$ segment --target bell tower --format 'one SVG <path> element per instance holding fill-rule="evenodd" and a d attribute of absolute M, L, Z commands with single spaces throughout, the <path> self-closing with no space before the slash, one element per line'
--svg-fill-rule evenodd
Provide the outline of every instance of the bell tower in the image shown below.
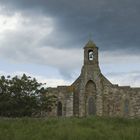
<path fill-rule="evenodd" d="M 85 66 L 90 65 L 98 66 L 98 48 L 94 42 L 90 40 L 89 40 L 87 44 L 85 45 L 84 50 L 84 64 Z"/>
<path fill-rule="evenodd" d="M 82 116 L 94 115 L 98 114 L 98 108 L 100 107 L 98 104 L 98 97 L 101 92 L 100 89 L 101 89 L 100 78 L 101 72 L 99 67 L 98 56 L 98 48 L 95 43 L 91 40 L 89 40 L 85 46 L 84 49 L 84 64 L 81 71 L 80 80 L 80 85 L 79 102 L 79 115 Z"/>
<path fill-rule="evenodd" d="M 98 48 L 95 43 L 91 40 L 89 40 L 85 46 L 84 49 L 84 62 L 83 66 L 81 70 L 81 73 L 79 77 L 74 83 L 73 85 L 75 85 L 74 102 L 74 113 L 79 116 L 99 115 L 102 113 L 102 95 L 101 97 L 102 91 L 102 82 L 101 78 L 102 76 L 99 65 L 98 56 Z"/>

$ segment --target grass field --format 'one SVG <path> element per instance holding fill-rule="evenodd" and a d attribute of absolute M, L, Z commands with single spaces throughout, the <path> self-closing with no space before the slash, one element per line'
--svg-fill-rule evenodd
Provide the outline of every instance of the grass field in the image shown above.
<path fill-rule="evenodd" d="M 114 118 L 103 118 L 91 117 L 89 118 L 80 118 L 82 119 L 74 118 L 63 118 L 41 119 L 24 118 L 20 119 L 11 119 L 1 118 L 0 121 L 0 140 L 140 140 L 140 119 L 136 119 L 130 120 L 126 119 Z"/>

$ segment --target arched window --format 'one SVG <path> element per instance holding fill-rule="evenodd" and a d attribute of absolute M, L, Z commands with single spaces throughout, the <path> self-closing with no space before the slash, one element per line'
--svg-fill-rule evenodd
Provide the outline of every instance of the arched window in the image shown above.
<path fill-rule="evenodd" d="M 88 58 L 91 62 L 92 61 L 94 57 L 93 50 L 89 50 L 88 53 Z"/>
<path fill-rule="evenodd" d="M 57 116 L 62 116 L 62 103 L 59 101 L 57 105 Z"/>
<path fill-rule="evenodd" d="M 89 80 L 86 85 L 85 88 L 85 90 L 86 94 L 85 92 L 86 96 L 87 96 L 91 95 L 95 97 L 96 99 L 96 87 L 95 83 L 91 80 Z"/>
<path fill-rule="evenodd" d="M 129 115 L 129 100 L 127 98 L 124 102 L 124 115 L 127 116 Z"/>
<path fill-rule="evenodd" d="M 79 93 L 78 92 L 74 92 L 73 98 L 74 96 L 73 101 L 73 110 L 74 116 L 78 116 L 79 114 Z"/>
<path fill-rule="evenodd" d="M 90 99 L 89 97 L 88 104 L 88 115 L 95 115 L 96 114 L 96 110 L 95 103 L 94 99 L 91 97 Z"/>

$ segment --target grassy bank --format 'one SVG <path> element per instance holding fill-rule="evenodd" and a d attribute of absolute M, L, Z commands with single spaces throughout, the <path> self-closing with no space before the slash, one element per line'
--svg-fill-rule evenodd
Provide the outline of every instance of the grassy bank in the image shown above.
<path fill-rule="evenodd" d="M 0 140 L 140 140 L 140 120 L 135 119 L 133 120 L 122 119 L 114 118 L 101 118 L 92 117 L 88 118 L 84 118 L 80 119 L 76 118 L 65 118 L 43 119 L 33 119 L 29 118 L 17 119 L 0 119 Z"/>

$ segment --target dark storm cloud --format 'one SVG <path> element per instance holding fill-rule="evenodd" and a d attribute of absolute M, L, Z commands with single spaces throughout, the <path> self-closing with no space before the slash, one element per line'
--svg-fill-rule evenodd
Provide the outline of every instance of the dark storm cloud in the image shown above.
<path fill-rule="evenodd" d="M 44 39 L 44 43 L 48 42 L 51 45 L 57 47 L 73 47 L 77 46 L 81 47 L 80 45 L 87 41 L 89 34 L 91 33 L 93 34 L 93 38 L 97 45 L 103 50 L 109 49 L 118 50 L 120 49 L 131 52 L 132 49 L 136 53 L 140 48 L 140 27 L 139 29 L 140 21 L 140 0 L 73 0 L 69 1 L 63 0 L 10 0 L 1 0 L 0 3 L 10 9 L 14 11 L 21 11 L 25 14 L 29 13 L 33 15 L 40 13 L 54 18 L 57 26 L 56 30 L 56 34 L 54 33 L 50 34 L 50 38 L 54 38 L 52 42 L 51 39 L 45 40 Z M 58 42 L 64 38 L 64 43 L 60 43 Z M 63 38 L 57 40 L 55 38 Z M 56 44 L 54 45 L 55 40 Z"/>

